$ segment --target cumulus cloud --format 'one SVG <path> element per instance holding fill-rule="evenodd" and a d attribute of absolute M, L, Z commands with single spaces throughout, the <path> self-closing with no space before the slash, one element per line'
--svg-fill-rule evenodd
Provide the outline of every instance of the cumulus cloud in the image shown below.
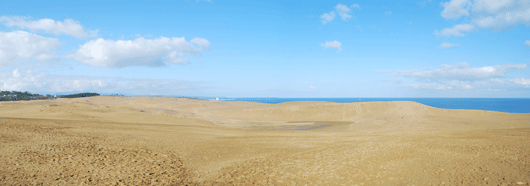
<path fill-rule="evenodd" d="M 183 37 L 180 38 L 176 37 L 169 38 L 163 37 L 152 39 L 147 39 L 140 37 L 133 40 L 107 40 L 100 38 L 86 42 L 83 46 L 82 44 L 79 49 L 75 50 L 73 54 L 67 55 L 67 57 L 75 60 L 81 63 L 98 67 L 119 68 L 129 66 L 147 66 L 151 67 L 158 66 L 163 66 L 167 63 L 177 64 L 187 62 L 189 56 L 195 56 L 200 55 L 202 51 L 209 51 L 210 42 L 202 38 L 194 38 L 189 42 Z"/>
<path fill-rule="evenodd" d="M 349 10 L 348 6 L 344 5 L 339 3 L 339 4 L 335 6 L 335 8 L 337 12 L 341 17 L 344 21 L 346 21 L 352 17 L 349 13 L 350 12 L 350 8 Z"/>
<path fill-rule="evenodd" d="M 446 19 L 454 19 L 459 18 L 462 16 L 468 16 L 469 14 L 469 10 L 471 3 L 469 0 L 452 0 L 448 2 L 442 2 L 441 4 L 444 8 L 445 9 L 441 12 L 441 16 Z"/>
<path fill-rule="evenodd" d="M 486 28 L 499 29 L 509 25 L 514 25 L 519 23 L 523 23 L 529 25 L 530 25 L 530 8 L 526 9 L 527 10 L 510 11 L 499 13 L 495 15 L 481 17 L 474 20 L 475 24 L 481 27 Z"/>
<path fill-rule="evenodd" d="M 51 19 L 45 18 L 46 19 L 33 20 L 29 17 L 11 16 L 0 16 L 0 23 L 1 23 L 8 27 L 17 27 L 22 29 L 37 30 L 43 31 L 47 33 L 51 33 L 56 35 L 63 34 L 70 35 L 78 38 L 93 37 L 97 35 L 98 30 L 86 30 L 79 22 L 72 19 L 66 19 L 63 21 L 56 21 Z"/>
<path fill-rule="evenodd" d="M 463 63 L 456 65 L 442 65 L 441 68 L 436 69 L 432 70 L 399 70 L 394 73 L 395 76 L 414 78 L 420 80 L 440 81 L 441 80 L 455 80 L 466 81 L 481 80 L 495 78 L 501 78 L 506 76 L 507 71 L 511 69 L 520 70 L 526 69 L 528 66 L 525 64 L 509 64 L 489 66 L 479 67 L 469 67 L 469 64 L 465 63 Z"/>
<path fill-rule="evenodd" d="M 457 19 L 463 16 L 470 16 L 471 23 L 479 27 L 498 30 L 510 25 L 515 25 L 521 23 L 528 25 L 530 25 L 530 1 L 526 0 L 450 0 L 452 1 L 440 3 L 445 9 L 441 12 L 441 16 L 446 19 Z"/>
<path fill-rule="evenodd" d="M 201 88 L 200 83 L 174 80 L 162 80 L 140 79 L 116 78 L 103 77 L 75 76 L 52 75 L 45 73 L 41 73 L 29 70 L 24 71 L 17 69 L 10 71 L 0 71 L 0 90 L 17 91 L 29 91 L 37 93 L 50 93 L 73 92 L 88 92 L 111 93 L 146 94 L 163 94 L 168 95 L 181 93 L 186 90 L 196 90 Z"/>
<path fill-rule="evenodd" d="M 331 12 L 322 14 L 320 17 L 323 24 L 325 24 L 332 21 L 336 16 L 336 15 L 335 11 L 339 14 L 339 16 L 345 21 L 347 21 L 353 16 L 350 14 L 351 10 L 350 8 L 355 8 L 360 10 L 360 6 L 358 4 L 354 4 L 349 7 L 345 5 L 339 3 L 339 4 L 335 6 L 335 10 Z"/>
<path fill-rule="evenodd" d="M 342 50 L 341 47 L 341 43 L 335 40 L 333 41 L 327 41 L 323 44 L 320 45 L 324 47 L 324 49 L 331 48 L 337 49 L 338 51 Z"/>
<path fill-rule="evenodd" d="M 12 32 L 0 32 L 0 66 L 5 66 L 21 60 L 29 60 L 48 61 L 55 60 L 58 58 L 55 54 L 56 50 L 60 49 L 61 43 L 58 39 L 54 38 L 48 38 L 44 37 L 34 34 L 23 31 L 14 31 Z"/>
<path fill-rule="evenodd" d="M 501 9 L 510 7 L 511 6 L 515 3 L 515 0 L 476 0 L 474 4 L 474 6 L 473 10 L 476 11 L 485 11 L 485 12 L 493 14 L 499 12 Z"/>
<path fill-rule="evenodd" d="M 509 81 L 517 84 L 522 85 L 526 87 L 530 87 L 530 79 L 520 78 L 512 78 L 514 79 L 510 79 Z"/>
<path fill-rule="evenodd" d="M 321 17 L 321 21 L 324 25 L 325 24 L 332 21 L 335 17 L 336 15 L 334 11 L 329 12 L 331 13 L 325 13 L 319 17 Z"/>
<path fill-rule="evenodd" d="M 443 49 L 457 46 L 460 46 L 460 44 L 451 43 L 447 42 L 445 42 L 441 44 L 440 47 L 441 48 Z"/>
<path fill-rule="evenodd" d="M 530 47 L 530 40 L 527 40 L 523 43 L 528 47 Z"/>
<path fill-rule="evenodd" d="M 204 50 L 209 51 L 210 42 L 208 40 L 201 38 L 195 38 L 189 41 L 191 42 L 191 43 L 197 46 L 200 50 Z"/>
<path fill-rule="evenodd" d="M 435 35 L 440 36 L 446 37 L 457 36 L 465 36 L 465 34 L 461 32 L 469 32 L 473 30 L 474 26 L 470 24 L 459 24 L 457 25 L 456 25 L 451 28 L 446 28 L 440 31 L 436 30 L 435 31 Z"/>

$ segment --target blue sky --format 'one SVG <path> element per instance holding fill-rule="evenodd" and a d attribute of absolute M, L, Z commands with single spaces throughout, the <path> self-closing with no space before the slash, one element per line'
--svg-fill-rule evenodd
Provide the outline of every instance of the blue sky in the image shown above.
<path fill-rule="evenodd" d="M 44 94 L 48 93 L 95 92 L 106 94 L 236 97 L 530 97 L 530 0 L 481 0 L 409 1 L 405 2 L 385 1 L 279 1 L 272 2 L 238 1 L 190 1 L 183 1 L 39 1 L 0 1 L 0 90 L 27 91 Z"/>

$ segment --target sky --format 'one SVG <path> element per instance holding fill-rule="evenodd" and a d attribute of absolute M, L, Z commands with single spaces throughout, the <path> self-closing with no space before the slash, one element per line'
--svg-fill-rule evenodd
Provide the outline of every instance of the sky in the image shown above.
<path fill-rule="evenodd" d="M 445 97 L 530 98 L 530 0 L 471 0 L 365 1 L 234 1 L 217 0 L 145 1 L 26 1 L 0 0 L 0 90 L 21 91 L 43 94 L 56 94 L 94 92 L 102 94 L 227 97 L 280 97 L 284 98 L 353 97 Z"/>

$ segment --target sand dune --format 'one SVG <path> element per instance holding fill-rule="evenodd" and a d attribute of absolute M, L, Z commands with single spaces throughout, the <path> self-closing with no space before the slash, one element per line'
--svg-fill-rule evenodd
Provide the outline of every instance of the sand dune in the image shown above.
<path fill-rule="evenodd" d="M 276 104 L 267 104 L 244 102 L 221 102 L 161 97 L 103 97 L 11 102 L 0 102 L 0 185 L 150 185 L 383 185 L 530 185 L 530 114 L 516 114 L 486 111 L 439 109 L 413 102 L 334 103 L 322 102 L 295 102 Z"/>

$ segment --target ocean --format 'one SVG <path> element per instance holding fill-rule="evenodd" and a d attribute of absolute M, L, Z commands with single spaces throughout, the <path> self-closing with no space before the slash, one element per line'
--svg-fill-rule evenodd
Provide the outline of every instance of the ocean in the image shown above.
<path fill-rule="evenodd" d="M 341 103 L 360 102 L 369 102 L 392 101 L 412 101 L 434 107 L 446 109 L 461 109 L 482 110 L 515 113 L 530 113 L 530 98 L 222 98 L 221 101 L 243 101 L 264 103 L 273 104 L 297 101 L 321 101 Z"/>

